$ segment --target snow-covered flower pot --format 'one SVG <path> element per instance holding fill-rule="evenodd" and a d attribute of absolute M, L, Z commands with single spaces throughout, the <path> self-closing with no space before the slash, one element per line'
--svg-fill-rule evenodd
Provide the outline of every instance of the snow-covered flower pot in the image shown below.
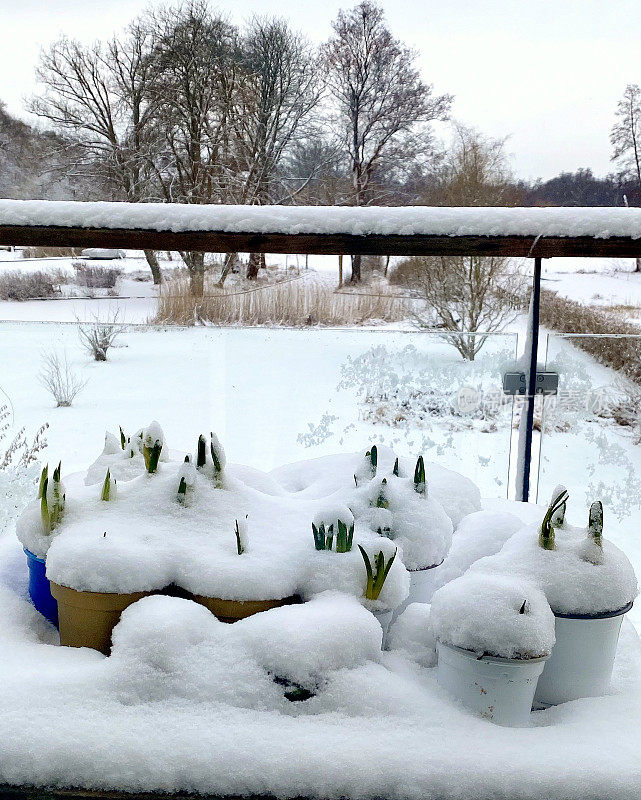
<path fill-rule="evenodd" d="M 191 599 L 207 608 L 222 622 L 232 623 L 256 614 L 278 607 L 300 603 L 300 598 L 295 595 L 281 599 L 263 600 L 253 600 L 237 601 L 199 595 L 194 595 Z"/>
<path fill-rule="evenodd" d="M 430 623 L 438 645 L 438 682 L 468 709 L 501 725 L 524 725 L 528 721 L 537 682 L 554 643 L 554 618 L 544 595 L 533 583 L 519 578 L 468 572 L 438 590 L 432 599 Z"/>
<path fill-rule="evenodd" d="M 46 560 L 37 556 L 25 547 L 23 549 L 26 554 L 29 577 L 29 595 L 37 611 L 47 618 L 53 625 L 58 626 L 58 608 L 57 603 L 51 592 L 50 583 L 46 576 Z"/>
<path fill-rule="evenodd" d="M 111 647 L 111 634 L 123 611 L 129 606 L 143 597 L 149 596 L 152 592 L 139 592 L 123 594 L 79 591 L 51 582 L 51 592 L 57 602 L 59 621 L 60 639 L 61 645 L 76 647 L 89 647 L 108 655 Z"/>
<path fill-rule="evenodd" d="M 439 684 L 462 703 L 469 710 L 497 724 L 509 726 L 523 726 L 528 724 L 536 687 L 547 657 L 527 659 L 510 659 L 484 655 L 479 657 L 476 653 L 444 643 L 439 641 L 437 675 Z"/>
<path fill-rule="evenodd" d="M 545 667 L 536 698 L 537 704 L 548 705 L 605 693 L 609 684 L 622 616 L 630 607 L 638 591 L 634 570 L 625 554 L 603 536 L 603 508 L 599 500 L 591 505 L 587 528 L 571 526 L 565 517 L 568 494 L 562 485 L 553 491 L 552 500 L 540 526 L 524 528 L 511 537 L 497 554 L 477 561 L 468 572 L 489 575 L 519 575 L 536 583 L 544 593 L 555 618 L 556 641 L 549 664 Z"/>
<path fill-rule="evenodd" d="M 546 664 L 538 684 L 535 697 L 536 702 L 543 706 L 555 705 L 584 697 L 599 696 L 607 693 L 611 677 L 623 615 L 633 606 L 631 602 L 619 610 L 595 615 L 575 615 L 555 614 L 556 641 L 550 658 Z"/>

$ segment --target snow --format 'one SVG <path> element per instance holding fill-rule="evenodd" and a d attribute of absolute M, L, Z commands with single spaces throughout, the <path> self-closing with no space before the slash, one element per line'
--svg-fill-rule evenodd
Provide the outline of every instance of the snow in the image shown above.
<path fill-rule="evenodd" d="M 543 593 L 534 582 L 504 574 L 493 574 L 468 572 L 439 589 L 432 597 L 430 621 L 435 638 L 442 642 L 474 652 L 479 656 L 489 655 L 511 659 L 525 659 L 549 656 L 555 641 L 555 625 L 554 616 Z"/>
<path fill-rule="evenodd" d="M 411 603 L 396 620 L 392 626 L 388 639 L 387 646 L 390 651 L 396 652 L 424 667 L 435 667 L 437 662 L 436 640 L 434 635 L 430 618 L 431 610 L 430 604 L 424 603 Z"/>
<path fill-rule="evenodd" d="M 114 632 L 114 650 L 108 659 L 95 651 L 56 647 L 57 635 L 26 601 L 24 556 L 13 536 L 0 537 L 0 741 L 0 783 L 166 792 L 186 791 L 222 795 L 271 794 L 275 796 L 415 800 L 431 797 L 455 800 L 507 796 L 523 800 L 561 796 L 570 800 L 607 796 L 621 800 L 634 800 L 641 791 L 638 769 L 638 721 L 641 710 L 641 644 L 629 624 L 623 626 L 610 695 L 570 703 L 532 715 L 532 727 L 508 730 L 468 714 L 438 687 L 433 670 L 420 665 L 431 649 L 423 626 L 428 610 L 410 606 L 405 634 L 397 637 L 404 646 L 383 654 L 373 645 L 380 640 L 379 623 L 352 599 L 326 593 L 305 606 L 277 609 L 229 626 L 219 622 L 203 608 L 183 599 L 149 597 L 128 608 Z M 291 664 L 290 680 L 313 682 L 316 697 L 293 704 L 284 698 L 285 687 L 274 681 L 275 672 Z M 324 648 L 324 636 L 334 637 L 332 655 Z M 417 647 L 423 633 L 423 656 Z"/>
<path fill-rule="evenodd" d="M 437 501 L 416 493 L 410 480 L 390 475 L 390 529 L 380 533 L 369 513 L 372 501 L 380 490 L 380 479 L 375 478 L 356 489 L 350 481 L 324 498 L 303 497 L 271 485 L 267 475 L 226 464 L 221 444 L 213 435 L 222 471 L 219 475 L 210 462 L 194 470 L 195 454 L 186 465 L 183 453 L 173 457 L 165 443 L 156 471 L 150 474 L 136 442 L 148 449 L 165 441 L 164 432 L 155 421 L 130 438 L 131 444 L 114 452 L 115 435 L 105 435 L 105 451 L 86 472 L 65 476 L 66 507 L 61 522 L 50 535 L 42 525 L 39 499 L 32 500 L 16 523 L 20 542 L 38 556 L 47 557 L 48 579 L 79 590 L 122 593 L 159 590 L 172 584 L 194 594 L 233 600 L 270 600 L 298 595 L 307 598 L 329 589 L 337 589 L 363 599 L 366 573 L 358 544 L 363 546 L 372 562 L 380 550 L 388 559 L 399 551 L 378 600 L 366 602 L 373 610 L 393 609 L 406 598 L 410 580 L 404 565 L 415 568 L 416 559 L 441 561 L 450 546 L 452 525 Z M 311 522 L 333 524 L 336 535 L 339 519 L 348 525 L 355 521 L 354 544 L 348 553 L 315 550 Z M 100 498 L 106 472 L 117 481 L 117 494 L 106 502 Z M 239 555 L 235 530 L 240 519 L 241 537 L 250 546 Z M 190 494 L 183 499 L 177 489 L 188 472 Z M 327 478 L 337 473 L 331 458 L 325 461 Z"/>
<path fill-rule="evenodd" d="M 217 231 L 224 232 L 348 234 L 472 236 L 480 235 L 559 236 L 586 236 L 598 238 L 620 237 L 641 238 L 641 210 L 633 208 L 517 208 L 369 207 L 364 208 L 323 206 L 304 207 L 262 206 L 192 205 L 152 203 L 75 202 L 30 200 L 0 200 L 0 226 L 52 226 L 121 229 L 145 229 L 161 231 Z"/>
<path fill-rule="evenodd" d="M 476 561 L 470 569 L 483 580 L 489 575 L 501 575 L 520 576 L 534 582 L 541 588 L 554 612 L 562 614 L 596 614 L 619 610 L 635 599 L 638 591 L 634 570 L 625 553 L 605 538 L 597 561 L 592 551 L 587 552 L 586 530 L 566 524 L 556 530 L 554 550 L 544 550 L 538 543 L 539 526 L 527 526 L 511 537 L 497 554 Z"/>

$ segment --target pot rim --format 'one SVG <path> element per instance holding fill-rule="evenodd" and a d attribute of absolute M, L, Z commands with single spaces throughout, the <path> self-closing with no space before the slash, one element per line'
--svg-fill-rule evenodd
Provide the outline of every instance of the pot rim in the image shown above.
<path fill-rule="evenodd" d="M 416 568 L 414 569 L 406 568 L 409 573 L 415 573 L 433 569 L 439 566 L 444 562 L 444 557 L 440 562 L 424 567 Z"/>
<path fill-rule="evenodd" d="M 46 559 L 42 557 L 38 556 L 28 549 L 27 547 L 23 546 L 23 550 L 26 555 L 29 559 L 32 559 L 44 564 L 46 563 Z"/>
<path fill-rule="evenodd" d="M 527 658 L 510 658 L 486 654 L 479 656 L 473 651 L 450 644 L 437 639 L 438 645 L 449 649 L 456 652 L 470 660 L 478 662 L 508 664 L 518 666 L 533 664 L 549 660 L 551 654 L 537 657 Z"/>
<path fill-rule="evenodd" d="M 623 615 L 629 611 L 633 606 L 634 601 L 631 601 L 624 606 L 616 610 L 612 611 L 601 612 L 596 614 L 583 614 L 561 613 L 553 610 L 553 613 L 556 618 L 580 620 L 595 620 L 611 618 Z"/>

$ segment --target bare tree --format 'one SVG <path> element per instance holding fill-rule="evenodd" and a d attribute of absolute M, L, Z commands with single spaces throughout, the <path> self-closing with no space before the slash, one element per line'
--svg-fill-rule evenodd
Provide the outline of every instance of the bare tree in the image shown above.
<path fill-rule="evenodd" d="M 338 108 L 336 129 L 349 162 L 352 181 L 350 202 L 354 205 L 367 205 L 377 200 L 373 183 L 378 171 L 387 169 L 407 168 L 412 160 L 429 148 L 429 121 L 446 117 L 452 100 L 448 95 L 435 96 L 432 87 L 423 83 L 416 66 L 416 54 L 394 38 L 385 23 L 383 9 L 368 0 L 364 0 L 348 12 L 340 11 L 333 25 L 334 35 L 323 48 L 331 95 Z M 352 282 L 360 281 L 360 255 L 352 258 Z"/>
<path fill-rule="evenodd" d="M 290 186 L 287 174 L 282 169 L 278 177 L 278 186 L 274 186 L 274 177 L 288 150 L 311 133 L 311 113 L 318 105 L 322 91 L 321 72 L 315 50 L 303 37 L 291 30 L 283 19 L 254 17 L 244 33 L 242 44 L 242 62 L 247 74 L 249 91 L 245 93 L 246 107 L 235 119 L 239 126 L 237 141 L 240 149 L 239 168 L 244 177 L 239 202 L 263 205 L 290 199 L 298 187 Z M 247 276 L 251 280 L 257 276 L 259 266 L 264 266 L 264 255 L 250 254 Z M 277 188 L 281 197 L 272 196 Z"/>
<path fill-rule="evenodd" d="M 519 263 L 501 257 L 453 256 L 416 258 L 399 265 L 398 272 L 405 273 L 404 282 L 412 286 L 426 302 L 427 316 L 419 314 L 416 321 L 423 326 L 436 326 L 448 332 L 446 337 L 466 360 L 473 360 L 486 341 L 489 334 L 500 330 L 513 319 L 524 304 L 523 277 Z M 436 190 L 444 205 L 477 206 L 504 205 L 509 197 L 511 177 L 504 148 L 505 140 L 488 138 L 469 128 L 455 124 L 453 142 L 436 177 Z"/>
<path fill-rule="evenodd" d="M 65 137 L 58 152 L 61 165 L 100 182 L 114 196 L 134 203 L 157 198 L 153 186 L 153 171 L 151 167 L 157 148 L 153 133 L 154 104 L 149 91 L 152 65 L 150 60 L 151 34 L 141 21 L 132 23 L 122 38 L 115 38 L 105 46 L 99 43 L 87 47 L 65 37 L 54 43 L 49 50 L 41 54 L 37 76 L 43 87 L 42 93 L 31 101 L 30 110 L 53 125 Z M 153 251 L 144 251 L 156 285 L 162 280 L 157 259 Z"/>
<path fill-rule="evenodd" d="M 611 160 L 618 162 L 622 169 L 622 175 L 626 177 L 633 176 L 638 184 L 641 184 L 641 88 L 635 84 L 629 84 L 624 91 L 623 98 L 619 101 L 615 115 L 617 119 L 611 130 L 610 139 L 613 149 Z"/>
<path fill-rule="evenodd" d="M 66 351 L 61 355 L 54 350 L 42 354 L 43 367 L 39 375 L 39 381 L 55 399 L 57 407 L 70 407 L 77 394 L 85 387 L 87 382 L 75 373 L 68 361 Z"/>
<path fill-rule="evenodd" d="M 179 7 L 162 9 L 151 18 L 155 40 L 153 57 L 154 77 L 152 93 L 158 112 L 156 124 L 164 145 L 164 157 L 157 162 L 156 175 L 165 201 L 191 204 L 205 204 L 230 201 L 235 192 L 237 179 L 234 158 L 236 128 L 234 117 L 243 106 L 242 93 L 245 89 L 237 30 L 223 18 L 212 14 L 204 0 L 195 0 Z M 185 252 L 180 254 L 188 267 L 193 295 L 202 296 L 205 266 L 204 253 Z"/>

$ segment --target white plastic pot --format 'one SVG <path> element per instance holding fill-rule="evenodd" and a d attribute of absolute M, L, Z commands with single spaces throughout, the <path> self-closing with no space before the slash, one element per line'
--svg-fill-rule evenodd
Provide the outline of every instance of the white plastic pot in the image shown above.
<path fill-rule="evenodd" d="M 537 687 L 535 702 L 544 707 L 586 697 L 603 695 L 607 692 L 610 682 L 619 634 L 624 614 L 633 606 L 630 602 L 625 608 L 595 616 L 555 614 L 555 629 L 556 641 L 550 658 L 546 664 Z"/>
<path fill-rule="evenodd" d="M 383 630 L 382 649 L 386 649 L 387 638 L 394 611 L 392 610 L 381 610 L 372 612 L 379 622 Z"/>
<path fill-rule="evenodd" d="M 434 575 L 433 570 L 441 564 L 428 567 L 418 570 L 408 570 L 410 575 L 410 585 L 408 597 L 394 610 L 394 620 L 412 603 L 430 603 L 433 592 L 433 581 Z"/>
<path fill-rule="evenodd" d="M 437 676 L 439 684 L 471 711 L 499 725 L 512 726 L 524 726 L 528 724 L 537 682 L 545 664 L 546 657 L 530 659 L 508 659 L 489 656 L 478 657 L 474 652 L 438 642 L 438 661 Z"/>

